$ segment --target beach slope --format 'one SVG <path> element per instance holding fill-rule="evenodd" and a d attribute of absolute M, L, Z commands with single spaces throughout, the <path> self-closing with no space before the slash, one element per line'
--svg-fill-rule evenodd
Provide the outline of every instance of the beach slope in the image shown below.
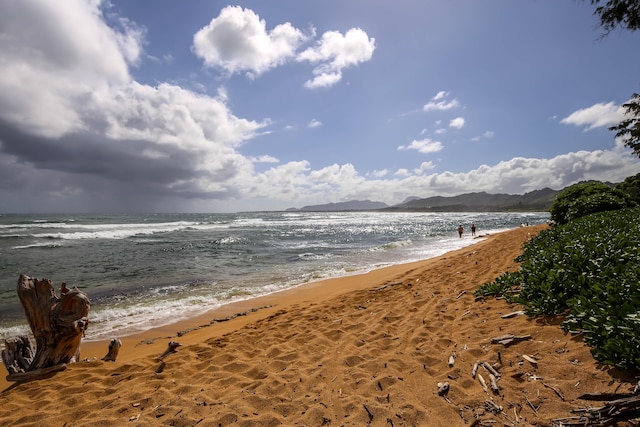
<path fill-rule="evenodd" d="M 52 378 L 16 385 L 4 383 L 0 399 L 0 419 L 3 425 L 92 426 L 134 425 L 211 426 L 274 426 L 278 425 L 337 426 L 359 426 L 550 425 L 554 418 L 571 416 L 570 410 L 591 403 L 576 399 L 585 392 L 627 391 L 628 384 L 619 379 L 615 370 L 596 363 L 581 338 L 562 332 L 559 318 L 502 317 L 521 308 L 496 299 L 476 300 L 472 293 L 481 285 L 517 268 L 514 258 L 521 253 L 522 244 L 546 226 L 520 228 L 489 236 L 476 244 L 433 259 L 377 270 L 366 274 L 325 281 L 225 308 L 226 312 L 218 312 L 168 328 L 125 339 L 117 362 L 101 361 L 109 343 L 83 343 L 83 356 L 99 360 L 71 364 Z M 508 345 L 493 343 L 491 339 L 508 334 L 531 337 Z M 157 360 L 172 339 L 181 343 L 176 352 Z M 491 390 L 491 375 L 496 376 L 497 393 Z M 497 376 L 481 364 L 485 362 L 497 371 Z M 472 371 L 476 362 L 481 363 L 474 378 Z M 232 313 L 245 314 L 229 319 Z"/>

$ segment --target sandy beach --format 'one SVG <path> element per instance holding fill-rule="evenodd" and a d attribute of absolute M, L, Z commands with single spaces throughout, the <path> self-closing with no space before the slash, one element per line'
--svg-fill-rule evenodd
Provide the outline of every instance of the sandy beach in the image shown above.
<path fill-rule="evenodd" d="M 1 369 L 0 424 L 10 426 L 119 426 L 123 425 L 204 426 L 324 426 L 450 426 L 456 425 L 497 426 L 550 426 L 552 419 L 571 416 L 570 410 L 594 404 L 576 398 L 585 392 L 629 392 L 633 379 L 621 377 L 619 371 L 596 362 L 579 336 L 573 336 L 560 330 L 561 318 L 502 317 L 521 308 L 496 299 L 475 300 L 473 290 L 507 271 L 518 269 L 514 259 L 521 251 L 522 244 L 546 226 L 522 227 L 490 236 L 476 244 L 433 259 L 379 269 L 369 273 L 309 284 L 292 290 L 235 304 L 182 323 L 122 338 L 123 346 L 115 363 L 100 360 L 107 353 L 108 341 L 82 344 L 82 362 L 72 364 L 51 378 L 19 384 L 6 383 L 4 364 Z M 509 345 L 493 343 L 491 339 L 508 334 L 531 337 Z M 497 371 L 497 394 L 490 389 L 490 369 L 481 364 L 485 362 Z M 177 351 L 159 360 L 170 340 L 182 343 Z M 449 383 L 448 393 L 438 393 L 438 384 Z M 474 378 L 471 373 L 476 362 L 481 363 Z"/>

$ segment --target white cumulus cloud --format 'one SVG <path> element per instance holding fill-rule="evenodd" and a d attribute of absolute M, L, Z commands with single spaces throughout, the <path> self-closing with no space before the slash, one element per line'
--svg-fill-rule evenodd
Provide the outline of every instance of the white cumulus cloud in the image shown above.
<path fill-rule="evenodd" d="M 408 145 L 402 145 L 398 147 L 398 150 L 404 151 L 405 150 L 415 150 L 421 153 L 426 154 L 438 152 L 442 150 L 443 146 L 441 142 L 432 140 L 428 138 L 420 140 L 414 140 Z"/>
<path fill-rule="evenodd" d="M 435 167 L 436 167 L 434 163 L 430 161 L 426 162 L 421 163 L 420 167 L 415 169 L 414 172 L 416 175 L 420 175 L 425 173 L 426 171 L 435 169 Z"/>
<path fill-rule="evenodd" d="M 266 27 L 266 23 L 252 9 L 245 9 L 239 6 L 229 6 L 222 9 L 218 17 L 214 18 L 209 24 L 198 31 L 193 38 L 193 51 L 198 57 L 202 58 L 206 66 L 221 68 L 232 74 L 239 72 L 246 71 L 252 76 L 261 74 L 270 69 L 280 65 L 295 56 L 296 49 L 309 37 L 289 23 L 279 24 L 269 32 Z"/>
<path fill-rule="evenodd" d="M 427 103 L 423 107 L 423 111 L 427 112 L 432 111 L 445 111 L 450 110 L 459 106 L 459 102 L 455 99 L 449 100 L 445 99 L 449 96 L 449 92 L 444 91 L 440 91 Z"/>
<path fill-rule="evenodd" d="M 268 155 L 263 155 L 261 156 L 255 157 L 251 157 L 250 160 L 255 163 L 279 163 L 278 159 L 272 156 Z"/>
<path fill-rule="evenodd" d="M 485 139 L 489 139 L 493 138 L 495 133 L 492 131 L 486 131 L 481 135 L 479 135 L 471 138 L 471 141 L 477 142 L 484 138 Z"/>
<path fill-rule="evenodd" d="M 78 105 L 82 105 L 89 94 L 95 90 L 105 89 L 112 85 L 127 84 L 130 80 L 129 65 L 137 63 L 141 50 L 143 31 L 126 21 L 121 26 L 121 31 L 114 30 L 104 22 L 98 1 L 70 0 L 56 3 L 45 0 L 25 1 L 0 1 L 0 62 L 2 69 L 0 76 L 0 117 L 38 135 L 56 137 L 68 132 L 82 130 L 84 125 Z"/>
<path fill-rule="evenodd" d="M 309 122 L 308 127 L 310 128 L 314 128 L 322 126 L 322 122 L 319 121 L 315 119 L 313 119 Z"/>
<path fill-rule="evenodd" d="M 452 119 L 449 124 L 449 127 L 460 129 L 463 127 L 464 127 L 465 121 L 466 120 L 462 117 L 459 117 Z"/>
<path fill-rule="evenodd" d="M 315 77 L 305 83 L 305 87 L 309 88 L 328 87 L 334 85 L 341 80 L 343 69 L 371 60 L 375 47 L 375 39 L 368 36 L 366 32 L 358 28 L 354 28 L 347 31 L 344 35 L 337 31 L 331 31 L 325 32 L 315 46 L 307 49 L 297 55 L 297 61 L 308 61 L 316 65 L 313 71 Z"/>
<path fill-rule="evenodd" d="M 561 120 L 561 123 L 579 126 L 585 126 L 587 131 L 595 128 L 614 125 L 620 122 L 624 118 L 625 110 L 622 106 L 617 105 L 613 102 L 606 103 L 598 103 L 586 108 L 578 110 Z"/>
<path fill-rule="evenodd" d="M 0 64 L 4 65 L 0 78 L 0 172 L 7 173 L 17 164 L 23 164 L 20 182 L 23 188 L 39 188 L 39 195 L 84 198 L 87 203 L 106 203 L 94 209 L 108 209 L 115 202 L 125 206 L 128 201 L 136 206 L 166 197 L 211 199 L 230 196 L 239 192 L 238 180 L 253 173 L 252 162 L 237 152 L 237 148 L 270 124 L 268 118 L 261 122 L 239 118 L 230 112 L 223 90 L 217 98 L 203 95 L 166 82 L 153 86 L 136 82 L 130 75 L 129 67 L 134 66 L 141 51 L 143 30 L 110 14 L 110 22 L 116 22 L 117 31 L 107 25 L 99 1 L 71 0 L 54 4 L 46 0 L 32 0 L 15 2 L 0 2 Z M 65 203 L 67 199 L 59 198 L 55 203 Z"/>

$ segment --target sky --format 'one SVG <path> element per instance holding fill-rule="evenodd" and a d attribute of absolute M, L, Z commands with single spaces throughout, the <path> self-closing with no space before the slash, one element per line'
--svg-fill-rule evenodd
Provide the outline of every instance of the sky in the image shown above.
<path fill-rule="evenodd" d="M 619 182 L 640 172 L 640 162 L 608 128 L 624 118 L 623 104 L 640 88 L 640 32 L 616 30 L 604 36 L 589 1 L 571 0 L 239 0 L 232 3 L 210 0 L 2 0 L 0 10 L 0 213 L 198 212 L 228 212 L 274 210 L 354 200 L 372 200 L 394 205 L 410 197 L 451 196 L 471 192 L 520 194 L 544 188 L 560 189 L 583 180 Z"/>

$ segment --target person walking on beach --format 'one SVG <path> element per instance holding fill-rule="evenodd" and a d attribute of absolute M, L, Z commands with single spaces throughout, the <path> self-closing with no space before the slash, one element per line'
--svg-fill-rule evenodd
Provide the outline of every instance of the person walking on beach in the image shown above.
<path fill-rule="evenodd" d="M 458 229 L 459 237 L 462 238 L 462 236 L 464 229 L 462 225 L 459 225 Z"/>
<path fill-rule="evenodd" d="M 472 236 L 476 236 L 476 228 L 475 224 L 472 224 L 471 227 L 471 232 Z"/>

